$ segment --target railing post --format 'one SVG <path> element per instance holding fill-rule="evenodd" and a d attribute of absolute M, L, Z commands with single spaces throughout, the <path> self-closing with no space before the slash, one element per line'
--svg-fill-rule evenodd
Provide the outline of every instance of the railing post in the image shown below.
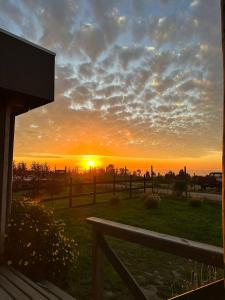
<path fill-rule="evenodd" d="M 143 180 L 144 180 L 144 184 L 143 188 L 144 190 L 144 194 L 146 191 L 146 175 L 144 175 Z"/>
<path fill-rule="evenodd" d="M 130 175 L 130 181 L 129 194 L 130 199 L 132 196 L 132 175 Z"/>
<path fill-rule="evenodd" d="M 114 172 L 113 183 L 113 194 L 115 197 L 116 189 L 116 176 Z"/>
<path fill-rule="evenodd" d="M 94 174 L 93 181 L 93 204 L 96 204 L 96 177 Z"/>
<path fill-rule="evenodd" d="M 100 237 L 100 233 L 93 230 L 93 247 L 92 251 L 93 251 L 92 255 L 93 259 L 93 264 L 92 283 L 92 290 L 93 300 L 102 300 L 103 298 L 103 254 L 100 247 L 100 241 L 99 243 Z"/>
<path fill-rule="evenodd" d="M 69 193 L 69 208 L 72 208 L 72 202 L 73 188 L 73 181 L 71 176 L 70 178 Z"/>

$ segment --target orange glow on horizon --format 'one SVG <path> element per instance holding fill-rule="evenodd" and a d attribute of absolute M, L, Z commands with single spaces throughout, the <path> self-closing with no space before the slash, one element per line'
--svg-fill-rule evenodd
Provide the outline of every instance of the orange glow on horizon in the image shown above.
<path fill-rule="evenodd" d="M 192 174 L 195 172 L 197 174 L 206 174 L 212 171 L 221 171 L 222 152 L 213 152 L 208 156 L 197 157 L 169 158 L 153 158 L 149 157 L 143 158 L 134 157 L 114 156 L 92 155 L 55 155 L 47 153 L 43 153 L 41 156 L 35 153 L 31 156 L 15 156 L 14 158 L 16 162 L 22 161 L 26 162 L 28 166 L 34 161 L 41 163 L 45 162 L 48 163 L 52 170 L 55 166 L 62 169 L 66 166 L 71 169 L 79 169 L 81 172 L 86 169 L 95 168 L 104 168 L 110 164 L 114 164 L 115 168 L 122 168 L 126 166 L 130 171 L 140 169 L 144 171 L 149 170 L 151 165 L 153 165 L 154 169 L 157 173 L 159 172 L 162 174 L 170 170 L 177 172 L 185 166 L 187 166 L 187 171 Z"/>

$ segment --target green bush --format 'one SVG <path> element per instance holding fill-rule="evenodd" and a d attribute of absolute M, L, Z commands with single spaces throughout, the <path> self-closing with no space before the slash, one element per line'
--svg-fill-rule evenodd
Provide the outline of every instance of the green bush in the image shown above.
<path fill-rule="evenodd" d="M 63 278 L 71 264 L 75 264 L 78 256 L 78 247 L 74 240 L 65 235 L 65 224 L 55 218 L 53 212 L 39 205 L 32 204 L 31 202 L 25 202 L 17 200 L 14 200 L 12 204 L 12 211 L 8 226 L 6 238 L 6 246 L 4 258 L 9 266 L 10 264 L 17 269 L 35 279 L 41 279 L 43 278 L 57 281 Z"/>
<path fill-rule="evenodd" d="M 200 199 L 190 199 L 189 201 L 189 205 L 193 207 L 200 207 L 201 206 L 203 201 Z"/>
<path fill-rule="evenodd" d="M 160 204 L 161 200 L 160 196 L 158 194 L 150 193 L 145 193 L 144 196 L 144 202 L 147 209 L 156 208 L 158 208 Z"/>
<path fill-rule="evenodd" d="M 187 184 L 185 180 L 179 180 L 175 181 L 173 188 L 173 191 L 176 196 L 182 196 L 183 194 L 187 189 Z"/>

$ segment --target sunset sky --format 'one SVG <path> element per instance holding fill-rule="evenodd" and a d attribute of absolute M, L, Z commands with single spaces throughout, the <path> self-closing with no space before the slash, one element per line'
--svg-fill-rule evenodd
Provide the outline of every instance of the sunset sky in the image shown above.
<path fill-rule="evenodd" d="M 56 79 L 55 102 L 39 109 L 34 110 L 17 118 L 14 155 L 15 159 L 30 162 L 34 160 L 45 161 L 56 167 L 80 165 L 86 154 L 97 160 L 99 166 L 113 163 L 118 167 L 126 165 L 130 168 L 148 168 L 152 163 L 158 171 L 170 169 L 177 170 L 186 165 L 189 171 L 206 172 L 213 170 L 220 170 L 221 162 L 222 122 L 222 63 L 220 37 L 220 0 L 64 0 L 0 0 L 0 27 L 50 49 L 56 52 Z"/>

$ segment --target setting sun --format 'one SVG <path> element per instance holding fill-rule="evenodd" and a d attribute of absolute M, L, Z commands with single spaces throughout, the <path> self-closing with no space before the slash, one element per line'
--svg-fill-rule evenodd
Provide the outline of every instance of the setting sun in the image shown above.
<path fill-rule="evenodd" d="M 86 155 L 84 156 L 83 156 L 80 163 L 81 167 L 85 169 L 90 168 L 95 168 L 95 167 L 97 168 L 101 166 L 102 164 L 99 156 L 95 155 Z"/>
<path fill-rule="evenodd" d="M 87 166 L 92 167 L 96 166 L 95 165 L 95 161 L 92 160 L 88 160 L 87 162 Z"/>

